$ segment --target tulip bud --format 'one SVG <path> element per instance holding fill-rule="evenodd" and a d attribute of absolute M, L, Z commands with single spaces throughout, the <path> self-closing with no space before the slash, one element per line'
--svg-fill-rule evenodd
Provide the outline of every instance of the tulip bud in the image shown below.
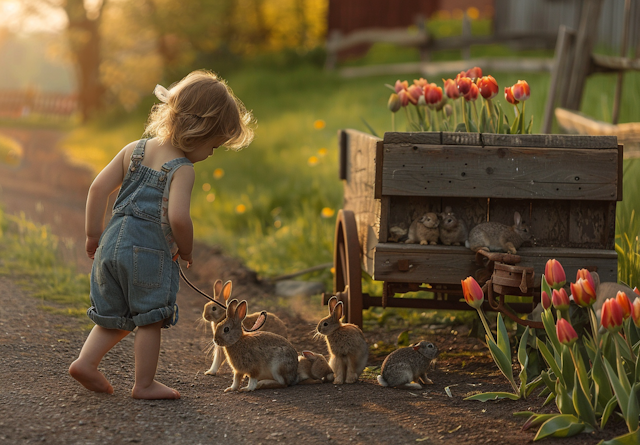
<path fill-rule="evenodd" d="M 409 95 L 407 91 L 405 90 L 401 90 L 398 92 L 398 96 L 400 100 L 402 107 L 406 107 L 408 105 L 409 101 Z"/>
<path fill-rule="evenodd" d="M 596 289 L 596 287 L 594 279 L 591 273 L 586 269 L 581 269 L 577 271 L 576 281 L 582 278 L 589 282 L 589 283 L 593 289 Z"/>
<path fill-rule="evenodd" d="M 530 96 L 530 88 L 527 82 L 523 80 L 518 80 L 518 82 L 511 87 L 511 89 L 514 99 L 518 101 L 523 101 L 527 100 Z"/>
<path fill-rule="evenodd" d="M 481 68 L 477 67 L 473 67 L 466 72 L 466 77 L 470 78 L 475 81 L 477 79 L 481 77 L 482 77 L 482 72 Z"/>
<path fill-rule="evenodd" d="M 517 105 L 519 103 L 514 97 L 511 88 L 507 87 L 506 86 L 504 90 L 505 94 L 505 98 L 509 104 Z"/>
<path fill-rule="evenodd" d="M 617 300 L 612 298 L 605 301 L 602 307 L 601 318 L 601 322 L 602 326 L 609 330 L 613 332 L 618 331 L 622 327 L 623 319 L 623 310 Z"/>
<path fill-rule="evenodd" d="M 592 305 L 596 301 L 596 297 L 595 290 L 590 283 L 586 280 L 581 278 L 575 284 L 571 282 L 570 289 L 575 302 L 579 305 L 583 307 L 587 307 Z"/>
<path fill-rule="evenodd" d="M 633 290 L 634 292 L 635 293 L 640 296 L 640 290 L 636 287 L 635 286 Z"/>
<path fill-rule="evenodd" d="M 478 98 L 479 92 L 478 86 L 474 83 L 472 83 L 469 90 L 467 94 L 464 95 L 465 100 L 468 101 L 474 101 Z"/>
<path fill-rule="evenodd" d="M 413 105 L 417 105 L 418 101 L 419 98 L 424 94 L 422 88 L 416 85 L 410 85 L 407 91 L 408 92 L 409 100 Z"/>
<path fill-rule="evenodd" d="M 425 99 L 428 105 L 435 105 L 442 101 L 443 95 L 442 88 L 437 86 L 433 83 L 428 85 L 425 89 Z"/>
<path fill-rule="evenodd" d="M 566 292 L 563 288 L 559 289 L 553 289 L 552 296 L 552 301 L 555 308 L 559 310 L 563 310 L 568 309 L 570 305 L 570 301 L 569 297 Z"/>
<path fill-rule="evenodd" d="M 579 338 L 575 330 L 572 326 L 567 320 L 561 318 L 557 320 L 556 331 L 559 342 L 565 345 L 570 346 Z"/>
<path fill-rule="evenodd" d="M 565 272 L 560 262 L 554 259 L 547 260 L 545 267 L 545 279 L 551 288 L 558 289 L 564 286 L 566 282 L 566 277 Z"/>
<path fill-rule="evenodd" d="M 418 79 L 419 80 L 414 79 L 414 85 L 419 86 L 417 87 L 424 88 L 428 83 L 428 81 L 426 79 L 422 78 Z"/>
<path fill-rule="evenodd" d="M 445 113 L 446 113 L 446 116 L 449 117 L 451 116 L 453 112 L 453 108 L 452 105 L 447 103 L 448 104 L 445 104 L 443 108 Z"/>
<path fill-rule="evenodd" d="M 460 95 L 464 96 L 470 92 L 472 85 L 474 85 L 471 79 L 467 77 L 462 77 L 457 79 L 457 85 L 458 91 Z"/>
<path fill-rule="evenodd" d="M 483 98 L 488 100 L 493 98 L 498 95 L 499 90 L 497 82 L 491 75 L 489 75 L 480 78 L 477 82 L 480 94 Z"/>
<path fill-rule="evenodd" d="M 616 300 L 621 307 L 623 312 L 623 318 L 625 320 L 631 316 L 632 308 L 632 304 L 626 293 L 622 292 L 623 291 L 618 291 L 616 296 Z"/>
<path fill-rule="evenodd" d="M 633 303 L 632 308 L 632 318 L 636 327 L 640 328 L 640 297 L 636 297 Z"/>
<path fill-rule="evenodd" d="M 478 309 L 482 306 L 484 299 L 484 294 L 481 287 L 473 277 L 469 277 L 466 279 L 461 281 L 463 292 L 464 297 L 467 303 L 473 308 Z"/>
<path fill-rule="evenodd" d="M 541 296 L 541 303 L 543 307 L 545 310 L 549 308 L 551 305 L 551 300 L 548 295 L 546 291 L 542 291 Z"/>
<path fill-rule="evenodd" d="M 396 93 L 398 93 L 403 90 L 407 90 L 408 88 L 408 83 L 407 81 L 403 81 L 397 80 L 394 87 Z"/>
<path fill-rule="evenodd" d="M 398 95 L 394 93 L 393 92 L 390 96 L 388 103 L 388 109 L 392 112 L 394 113 L 398 111 L 401 107 L 402 106 L 401 101 Z"/>
<path fill-rule="evenodd" d="M 443 80 L 444 86 L 444 91 L 447 96 L 448 97 L 452 99 L 456 99 L 460 96 L 456 82 L 452 79 Z"/>

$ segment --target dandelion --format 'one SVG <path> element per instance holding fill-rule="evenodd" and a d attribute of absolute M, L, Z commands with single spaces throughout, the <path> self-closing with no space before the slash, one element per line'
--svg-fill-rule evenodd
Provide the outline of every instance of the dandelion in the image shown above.
<path fill-rule="evenodd" d="M 276 228 L 280 228 L 282 225 L 282 221 L 278 220 L 274 221 L 274 227 Z"/>
<path fill-rule="evenodd" d="M 213 173 L 213 177 L 216 179 L 221 179 L 224 175 L 225 174 L 223 169 L 221 168 L 216 168 Z"/>
<path fill-rule="evenodd" d="M 466 12 L 468 17 L 473 20 L 477 20 L 479 18 L 480 14 L 478 8 L 474 7 L 469 7 Z"/>
<path fill-rule="evenodd" d="M 211 185 L 208 183 L 204 183 L 202 186 L 202 190 L 206 192 L 207 192 L 211 190 Z"/>
<path fill-rule="evenodd" d="M 332 267 L 330 270 L 331 274 L 335 274 L 335 267 Z"/>
<path fill-rule="evenodd" d="M 326 124 L 324 120 L 319 119 L 314 122 L 314 128 L 318 130 L 324 129 L 326 126 Z"/>
<path fill-rule="evenodd" d="M 321 216 L 324 218 L 328 218 L 332 217 L 335 213 L 335 210 L 328 207 L 324 207 L 321 212 Z"/>
<path fill-rule="evenodd" d="M 246 211 L 246 207 L 244 204 L 240 204 L 235 207 L 235 209 L 236 213 L 241 214 L 242 214 Z"/>
<path fill-rule="evenodd" d="M 321 148 L 318 150 L 318 154 L 321 156 L 325 156 L 328 152 L 329 151 L 325 148 Z"/>
<path fill-rule="evenodd" d="M 308 160 L 308 165 L 313 166 L 314 166 L 319 162 L 319 158 L 316 156 L 311 156 Z"/>
<path fill-rule="evenodd" d="M 206 200 L 211 203 L 212 202 L 215 200 L 215 195 L 214 193 L 210 193 L 206 195 Z"/>

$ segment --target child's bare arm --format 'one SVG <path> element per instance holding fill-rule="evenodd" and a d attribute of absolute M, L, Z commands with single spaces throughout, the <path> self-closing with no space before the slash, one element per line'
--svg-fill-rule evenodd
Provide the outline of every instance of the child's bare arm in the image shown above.
<path fill-rule="evenodd" d="M 124 147 L 112 160 L 96 177 L 90 187 L 88 194 L 86 206 L 85 224 L 86 238 L 86 249 L 88 257 L 93 258 L 98 245 L 99 239 L 104 229 L 104 220 L 109 197 L 122 183 L 124 173 L 123 168 L 123 164 L 127 147 Z"/>
<path fill-rule="evenodd" d="M 191 264 L 192 262 L 193 236 L 193 226 L 190 214 L 190 204 L 191 194 L 195 179 L 195 173 L 193 167 L 185 166 L 180 168 L 175 172 L 170 186 L 168 216 L 174 239 L 178 247 L 178 252 L 181 258 Z"/>

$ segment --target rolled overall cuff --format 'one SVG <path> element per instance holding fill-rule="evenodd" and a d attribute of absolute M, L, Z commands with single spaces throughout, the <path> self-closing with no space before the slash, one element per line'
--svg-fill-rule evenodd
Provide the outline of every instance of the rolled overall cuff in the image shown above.
<path fill-rule="evenodd" d="M 91 306 L 87 311 L 87 314 L 92 321 L 96 324 L 107 329 L 116 329 L 130 331 L 134 331 L 136 324 L 133 319 L 122 317 L 106 316 L 102 316 L 97 313 L 95 307 Z"/>

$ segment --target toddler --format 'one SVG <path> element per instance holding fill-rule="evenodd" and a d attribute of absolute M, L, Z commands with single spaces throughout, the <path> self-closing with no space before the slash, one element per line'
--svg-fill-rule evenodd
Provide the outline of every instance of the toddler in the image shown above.
<path fill-rule="evenodd" d="M 86 207 L 86 253 L 93 261 L 90 296 L 92 305 L 86 312 L 95 325 L 85 341 L 79 356 L 70 366 L 69 373 L 86 388 L 98 392 L 113 393 L 113 387 L 98 368 L 102 358 L 110 349 L 137 327 L 134 344 L 135 366 L 135 381 L 132 391 L 133 398 L 150 399 L 178 399 L 179 392 L 155 380 L 161 340 L 161 329 L 174 325 L 178 319 L 176 296 L 179 286 L 178 256 L 190 266 L 192 262 L 193 228 L 190 216 L 190 200 L 195 178 L 193 164 L 205 160 L 220 146 L 238 149 L 248 145 L 253 137 L 253 118 L 224 82 L 212 73 L 200 70 L 191 73 L 168 90 L 158 85 L 154 93 L 163 103 L 152 108 L 144 135 L 151 137 L 126 145 L 97 176 L 89 189 Z M 109 224 L 102 229 L 109 195 L 120 187 Z"/>

